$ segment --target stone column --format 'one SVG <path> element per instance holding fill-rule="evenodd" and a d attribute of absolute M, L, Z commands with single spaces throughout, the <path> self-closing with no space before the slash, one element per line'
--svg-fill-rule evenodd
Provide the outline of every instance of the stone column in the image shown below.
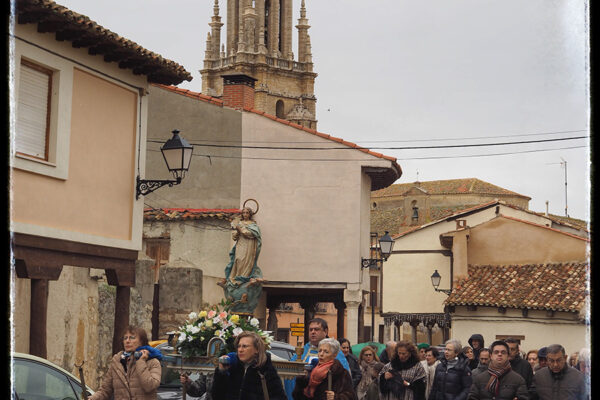
<path fill-rule="evenodd" d="M 273 332 L 273 336 L 276 337 L 276 333 L 278 326 L 278 321 L 276 312 L 280 304 L 280 302 L 276 300 L 272 299 L 267 299 L 267 307 L 269 311 L 269 314 L 267 322 L 267 330 Z"/>
<path fill-rule="evenodd" d="M 309 321 L 313 319 L 315 315 L 316 311 L 316 298 L 306 298 L 300 301 L 300 305 L 304 310 L 304 344 L 308 343 L 308 339 Z"/>
<path fill-rule="evenodd" d="M 419 322 L 417 321 L 412 321 L 410 322 L 411 330 L 411 337 L 414 344 L 417 344 L 417 329 L 416 329 L 419 324 Z"/>
<path fill-rule="evenodd" d="M 117 286 L 116 290 L 115 311 L 114 330 L 112 350 L 113 350 L 113 355 L 122 349 L 122 336 L 123 332 L 129 324 L 130 291 L 130 286 Z"/>
<path fill-rule="evenodd" d="M 337 311 L 337 337 L 338 339 L 343 338 L 345 337 L 344 326 L 345 312 L 346 304 L 342 301 L 335 301 L 334 305 Z"/>
<path fill-rule="evenodd" d="M 355 290 L 344 289 L 343 299 L 346 305 L 347 312 L 346 313 L 347 328 L 347 332 L 346 336 L 351 343 L 358 343 L 359 334 L 358 336 L 359 322 L 359 306 L 362 302 L 362 290 L 359 289 Z"/>
<path fill-rule="evenodd" d="M 47 358 L 46 334 L 47 320 L 48 292 L 48 279 L 31 279 L 31 292 L 30 315 L 30 322 L 29 353 L 42 358 Z"/>

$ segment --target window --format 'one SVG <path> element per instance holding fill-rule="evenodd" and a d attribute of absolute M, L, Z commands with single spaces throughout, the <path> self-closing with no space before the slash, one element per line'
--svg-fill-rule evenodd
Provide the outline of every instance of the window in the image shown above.
<path fill-rule="evenodd" d="M 20 73 L 15 141 L 15 152 L 43 160 L 48 162 L 48 149 L 50 125 L 52 82 L 53 71 L 23 59 L 20 66 Z"/>
<path fill-rule="evenodd" d="M 276 117 L 284 119 L 285 118 L 284 113 L 284 103 L 282 100 L 278 100 L 276 103 Z"/>
<path fill-rule="evenodd" d="M 369 306 L 371 306 L 373 301 L 376 308 L 378 305 L 378 294 L 377 296 L 378 290 L 378 277 L 376 276 L 370 276 L 370 296 L 373 296 L 369 298 Z"/>
<path fill-rule="evenodd" d="M 33 361 L 15 359 L 14 364 L 14 375 L 15 377 L 14 388 L 20 399 L 55 399 L 78 398 L 74 391 L 70 381 L 67 377 L 58 371 L 52 368 Z"/>
<path fill-rule="evenodd" d="M 413 213 L 412 216 L 412 220 L 413 222 L 417 222 L 419 218 L 419 214 L 417 205 L 416 200 L 411 203 Z"/>
<path fill-rule="evenodd" d="M 19 40 L 15 40 L 14 78 L 11 82 L 11 92 L 14 97 L 11 107 L 14 122 L 11 126 L 11 167 L 60 179 L 67 179 L 69 165 L 73 76 L 74 66 L 72 62 L 42 49 Z"/>

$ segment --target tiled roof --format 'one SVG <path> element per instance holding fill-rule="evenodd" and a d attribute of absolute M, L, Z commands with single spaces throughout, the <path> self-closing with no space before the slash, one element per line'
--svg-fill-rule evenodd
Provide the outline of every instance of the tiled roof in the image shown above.
<path fill-rule="evenodd" d="M 462 179 L 442 180 L 433 181 L 418 182 L 395 184 L 383 189 L 376 191 L 371 194 L 372 198 L 394 196 L 401 196 L 412 188 L 417 187 L 431 195 L 438 194 L 483 194 L 503 196 L 515 196 L 527 199 L 531 198 L 475 178 L 466 178 Z"/>
<path fill-rule="evenodd" d="M 498 204 L 506 205 L 505 203 L 500 201 L 495 200 L 490 202 L 468 207 L 460 210 L 451 214 L 444 216 L 436 220 L 417 226 L 409 228 L 411 229 L 400 230 L 400 233 L 396 235 L 392 235 L 392 238 L 396 239 L 407 234 L 435 224 L 440 222 L 448 218 L 453 217 L 459 216 L 463 214 L 468 213 L 482 209 L 488 208 Z"/>
<path fill-rule="evenodd" d="M 180 208 L 144 208 L 144 221 L 168 221 L 191 220 L 196 220 L 208 218 L 213 218 L 231 221 L 234 217 L 240 213 L 240 209 L 202 209 Z"/>
<path fill-rule="evenodd" d="M 562 216 L 551 214 L 546 215 L 545 213 L 541 212 L 532 212 L 540 216 L 544 216 L 552 220 L 557 223 L 565 225 L 571 225 L 578 229 L 585 230 L 583 231 L 589 232 L 588 225 L 586 221 L 574 218 Z"/>
<path fill-rule="evenodd" d="M 351 142 L 326 134 L 317 131 L 269 114 L 259 110 L 247 108 L 242 109 L 246 112 L 251 112 L 262 116 L 282 124 L 287 125 L 325 139 L 342 144 L 375 157 L 391 161 L 393 166 L 384 173 L 375 174 L 378 176 L 371 176 L 372 180 L 372 190 L 388 186 L 402 175 L 402 171 L 400 166 L 397 162 L 397 158 L 388 156 L 375 152 Z M 218 99 L 195 92 L 184 90 L 171 86 L 160 85 L 160 87 L 178 94 L 204 101 L 212 102 Z M 215 102 L 212 104 L 223 105 Z"/>
<path fill-rule="evenodd" d="M 223 100 L 218 98 L 206 95 L 186 89 L 184 89 L 173 86 L 158 84 L 153 85 L 188 97 L 193 99 L 200 100 L 209 103 L 214 104 L 218 106 L 223 107 Z"/>
<path fill-rule="evenodd" d="M 446 305 L 470 305 L 511 308 L 576 312 L 580 312 L 586 301 L 589 266 L 589 262 L 564 262 L 560 263 L 514 265 L 480 265 L 468 267 L 468 277 L 458 281 L 446 301 Z"/>
<path fill-rule="evenodd" d="M 75 48 L 86 47 L 91 55 L 102 54 L 106 62 L 118 62 L 120 68 L 127 68 L 133 70 L 134 75 L 147 75 L 149 82 L 171 85 L 193 80 L 191 74 L 182 66 L 142 47 L 136 43 L 121 36 L 101 26 L 86 16 L 73 11 L 50 0 L 17 0 L 16 5 L 17 22 L 21 24 L 36 23 L 38 33 L 54 33 L 57 41 L 70 41 Z"/>

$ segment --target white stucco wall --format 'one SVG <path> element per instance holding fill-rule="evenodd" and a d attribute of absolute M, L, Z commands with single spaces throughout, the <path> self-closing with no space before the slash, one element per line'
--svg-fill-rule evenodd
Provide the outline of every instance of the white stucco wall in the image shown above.
<path fill-rule="evenodd" d="M 360 257 L 368 255 L 369 226 L 364 219 L 370 203 L 365 194 L 370 188 L 370 183 L 361 170 L 362 165 L 390 167 L 391 162 L 354 150 L 295 128 L 268 119 L 252 113 L 243 113 L 243 144 L 254 145 L 258 142 L 281 142 L 290 147 L 289 142 L 296 142 L 295 146 L 337 147 L 341 150 L 313 151 L 291 150 L 267 150 L 243 149 L 241 201 L 251 197 L 260 203 L 260 210 L 255 217 L 263 236 L 263 243 L 259 263 L 265 279 L 273 281 L 320 282 L 326 283 L 339 282 L 358 284 L 361 280 Z M 279 160 L 266 160 L 257 158 L 276 158 Z M 325 159 L 338 161 L 321 161 Z"/>
<path fill-rule="evenodd" d="M 456 312 L 451 314 L 452 322 L 451 337 L 458 338 L 465 344 L 469 337 L 475 333 L 482 334 L 486 345 L 490 344 L 496 339 L 496 335 L 521 335 L 526 337 L 521 342 L 521 350 L 527 351 L 557 343 L 563 345 L 568 354 L 578 351 L 584 347 L 589 347 L 589 328 L 577 321 L 571 313 L 558 312 L 552 317 L 547 317 L 545 311 L 530 310 L 527 318 L 523 317 L 521 310 L 508 309 L 505 314 L 498 313 L 497 308 L 483 307 L 478 307 L 476 311 L 467 311 L 465 307 L 456 307 Z"/>

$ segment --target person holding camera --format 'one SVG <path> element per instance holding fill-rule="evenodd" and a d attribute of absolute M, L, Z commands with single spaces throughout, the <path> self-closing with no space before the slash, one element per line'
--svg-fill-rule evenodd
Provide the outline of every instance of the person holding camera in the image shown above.
<path fill-rule="evenodd" d="M 100 387 L 88 400 L 128 400 L 134 398 L 138 400 L 157 400 L 157 389 L 160 384 L 161 374 L 161 367 L 160 362 L 162 355 L 159 350 L 148 345 L 148 339 L 145 330 L 138 327 L 128 326 L 123 335 L 123 346 L 124 350 L 114 355 Z"/>
<path fill-rule="evenodd" d="M 213 399 L 260 400 L 287 400 L 280 377 L 272 363 L 270 354 L 266 352 L 266 348 L 263 340 L 256 332 L 244 331 L 237 336 L 234 343 L 237 352 L 228 354 L 219 358 L 219 363 L 215 370 L 211 394 Z"/>

